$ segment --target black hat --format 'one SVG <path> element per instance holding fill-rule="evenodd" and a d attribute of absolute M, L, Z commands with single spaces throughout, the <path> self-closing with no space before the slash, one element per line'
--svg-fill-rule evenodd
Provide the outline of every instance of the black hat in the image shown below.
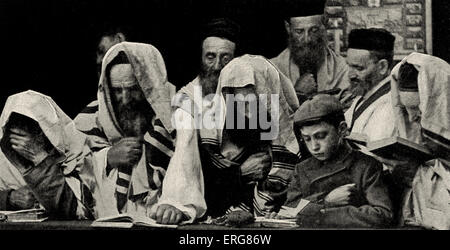
<path fill-rule="evenodd" d="M 231 20 L 227 18 L 218 18 L 210 21 L 205 25 L 202 34 L 202 39 L 213 36 L 227 39 L 235 43 L 238 43 L 239 39 L 240 27 L 238 24 Z"/>
<path fill-rule="evenodd" d="M 290 18 L 295 17 L 304 17 L 309 16 L 322 15 L 324 14 L 325 6 L 325 0 L 300 0 L 295 1 L 289 0 L 285 0 L 284 6 L 282 8 L 282 14 L 285 20 L 289 21 Z"/>
<path fill-rule="evenodd" d="M 369 50 L 370 51 L 381 51 L 390 52 L 394 50 L 394 46 L 395 38 L 391 33 L 384 29 L 374 28 L 368 29 L 355 29 L 350 32 L 348 39 L 349 44 L 348 48 Z"/>

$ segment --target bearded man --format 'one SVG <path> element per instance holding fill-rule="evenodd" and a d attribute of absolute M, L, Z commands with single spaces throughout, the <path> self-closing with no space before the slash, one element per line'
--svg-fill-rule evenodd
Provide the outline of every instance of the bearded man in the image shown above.
<path fill-rule="evenodd" d="M 151 212 L 158 200 L 169 163 L 174 151 L 173 139 L 174 133 L 171 123 L 171 99 L 175 92 L 175 87 L 168 82 L 164 60 L 156 48 L 148 44 L 123 42 L 112 47 L 106 54 L 103 62 L 97 97 L 98 101 L 92 103 L 75 118 L 77 128 L 88 135 L 90 146 L 98 163 L 94 176 L 98 186 L 93 194 L 97 204 L 98 217 L 112 216 L 121 213 L 131 213 L 140 216 L 150 216 Z M 182 202 L 172 201 L 172 213 L 157 222 L 167 224 L 173 224 L 195 219 L 195 209 L 192 214 Z M 184 189 L 177 192 L 189 192 Z"/>
<path fill-rule="evenodd" d="M 197 108 L 207 110 L 211 108 L 214 95 L 216 91 L 221 70 L 234 58 L 240 29 L 239 25 L 227 18 L 218 18 L 209 21 L 203 28 L 202 37 L 202 44 L 201 65 L 199 73 L 195 79 L 180 90 L 173 104 L 177 106 L 174 114 L 175 119 L 183 116 L 182 109 L 178 107 L 176 103 L 189 103 L 188 107 L 184 107 L 192 111 Z M 166 214 L 171 214 L 172 207 L 162 204 L 167 201 L 176 200 L 186 200 L 195 201 L 192 206 L 203 215 L 206 211 L 206 204 L 204 198 L 204 185 L 202 181 L 203 175 L 200 169 L 196 168 L 200 156 L 194 155 L 191 148 L 198 148 L 197 137 L 190 133 L 185 132 L 190 130 L 182 129 L 177 127 L 177 142 L 174 156 L 170 164 L 169 171 L 177 172 L 179 175 L 169 175 L 173 177 L 178 176 L 189 176 L 190 182 L 189 186 L 194 188 L 198 191 L 189 193 L 191 194 L 174 192 L 170 187 L 164 187 L 158 210 L 153 215 L 158 221 Z M 178 178 L 176 178 L 166 182 L 179 182 Z M 188 115 L 184 120 L 191 118 Z M 202 118 L 203 114 L 199 113 Z"/>
<path fill-rule="evenodd" d="M 390 89 L 390 77 L 393 61 L 393 53 L 395 37 L 390 33 L 383 29 L 371 28 L 373 29 L 356 29 L 351 31 L 349 35 L 349 48 L 347 52 L 347 60 L 350 70 L 348 75 L 351 85 L 352 92 L 357 96 L 353 102 L 351 107 L 345 112 L 346 121 L 350 128 L 352 133 L 365 134 L 369 141 L 383 139 L 393 136 L 395 132 L 395 121 L 391 106 Z"/>
<path fill-rule="evenodd" d="M 286 16 L 284 22 L 288 37 L 288 47 L 276 57 L 271 59 L 271 62 L 277 66 L 282 73 L 289 77 L 293 84 L 300 102 L 301 103 L 310 96 L 320 92 L 334 94 L 340 101 L 346 110 L 350 106 L 353 96 L 349 90 L 348 73 L 348 67 L 343 57 L 337 54 L 327 46 L 327 32 L 325 24 L 324 7 L 324 1 L 315 1 L 308 5 L 303 4 L 300 12 L 297 6 L 287 5 L 285 10 Z"/>

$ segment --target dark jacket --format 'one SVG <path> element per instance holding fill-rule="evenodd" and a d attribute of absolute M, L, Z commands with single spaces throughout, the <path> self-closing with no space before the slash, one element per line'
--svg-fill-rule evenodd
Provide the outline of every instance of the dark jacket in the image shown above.
<path fill-rule="evenodd" d="M 387 227 L 391 224 L 393 215 L 392 208 L 392 203 L 388 192 L 388 188 L 384 180 L 382 172 L 382 164 L 373 158 L 357 151 L 354 151 L 346 146 L 342 146 L 339 150 L 336 158 L 330 161 L 320 161 L 312 157 L 296 165 L 290 185 L 287 192 L 287 199 L 284 206 L 295 207 L 302 198 L 311 201 L 297 216 L 297 222 L 300 226 L 309 227 L 351 227 L 355 228 L 368 227 Z M 356 183 L 356 197 L 351 201 L 351 205 L 336 207 L 331 207 L 324 204 L 323 199 L 326 195 L 336 188 L 351 183 Z"/>
<path fill-rule="evenodd" d="M 11 210 L 11 206 L 9 204 L 9 195 L 12 190 L 4 190 L 0 191 L 0 210 Z"/>

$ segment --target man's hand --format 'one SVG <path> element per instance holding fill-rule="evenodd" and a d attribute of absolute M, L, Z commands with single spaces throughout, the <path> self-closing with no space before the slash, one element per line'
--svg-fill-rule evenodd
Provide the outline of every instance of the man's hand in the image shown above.
<path fill-rule="evenodd" d="M 166 204 L 162 204 L 157 207 L 157 209 L 152 209 L 149 215 L 150 218 L 154 219 L 157 223 L 164 224 L 178 224 L 187 219 L 185 214 L 183 212 L 176 208 L 170 205 Z"/>
<path fill-rule="evenodd" d="M 48 156 L 48 152 L 46 152 L 45 147 L 45 135 L 42 133 L 38 135 L 33 135 L 26 131 L 18 128 L 10 128 L 10 141 L 12 149 L 16 151 L 20 155 L 26 159 L 29 160 L 36 166 L 41 162 Z"/>
<path fill-rule="evenodd" d="M 266 152 L 260 152 L 250 156 L 240 167 L 241 171 L 241 175 L 243 179 L 244 179 L 248 182 L 257 181 L 261 180 L 265 178 L 269 172 L 271 168 L 271 159 L 270 155 Z"/>
<path fill-rule="evenodd" d="M 326 205 L 339 206 L 341 206 L 348 205 L 353 197 L 356 190 L 356 184 L 352 183 L 353 184 L 349 184 L 341 186 L 335 189 L 328 194 L 324 199 Z"/>
<path fill-rule="evenodd" d="M 26 186 L 20 188 L 16 190 L 11 191 L 9 198 L 9 204 L 13 207 L 19 209 L 29 209 L 33 207 L 36 201 L 36 200 L 30 188 Z"/>
<path fill-rule="evenodd" d="M 317 92 L 318 91 L 318 87 L 316 82 L 314 78 L 314 75 L 310 73 L 306 73 L 306 74 L 301 75 L 299 79 L 296 82 L 294 87 L 295 87 L 296 92 L 302 93 L 306 95 L 310 95 Z"/>
<path fill-rule="evenodd" d="M 127 137 L 122 139 L 108 150 L 107 157 L 108 165 L 113 168 L 133 166 L 140 160 L 142 153 L 142 145 L 143 143 L 141 139 L 134 137 Z"/>

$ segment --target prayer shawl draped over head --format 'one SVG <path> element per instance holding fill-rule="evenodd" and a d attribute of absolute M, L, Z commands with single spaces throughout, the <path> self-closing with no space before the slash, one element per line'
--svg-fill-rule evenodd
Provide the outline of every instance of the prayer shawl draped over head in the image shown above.
<path fill-rule="evenodd" d="M 450 65 L 446 62 L 436 57 L 424 54 L 416 53 L 412 53 L 395 66 L 392 73 L 392 105 L 397 119 L 398 135 L 416 142 L 421 142 L 420 137 L 426 138 L 439 146 L 450 155 Z M 422 226 L 429 228 L 444 229 L 450 229 L 450 166 L 448 160 L 440 159 L 428 162 L 419 168 L 413 181 L 412 188 L 406 198 L 406 202 L 403 209 L 403 214 L 405 222 Z M 420 128 L 413 131 L 406 131 L 415 127 L 407 125 L 409 122 L 408 117 L 402 109 L 402 105 L 399 97 L 398 82 L 397 82 L 400 66 L 406 63 L 412 64 L 418 70 L 418 79 L 417 77 L 419 100 L 420 98 L 419 108 L 421 113 Z"/>
<path fill-rule="evenodd" d="M 6 143 L 7 138 L 4 139 L 6 126 L 12 113 L 16 113 L 27 117 L 37 122 L 42 131 L 57 152 L 58 157 L 56 157 L 54 165 L 59 165 L 60 171 L 64 177 L 59 179 L 57 176 L 52 177 L 56 181 L 49 184 L 59 185 L 58 181 L 66 182 L 77 199 L 78 207 L 76 212 L 78 217 L 84 217 L 83 205 L 85 186 L 79 181 L 82 179 L 86 180 L 86 185 L 89 185 L 91 164 L 90 151 L 86 144 L 86 136 L 77 130 L 74 123 L 59 107 L 51 98 L 37 92 L 31 91 L 26 91 L 10 96 L 7 100 L 0 118 L 0 138 L 2 142 L 2 153 L 0 156 L 0 163 L 1 183 L 6 185 L 6 188 L 16 189 L 23 186 L 28 185 L 24 178 L 30 172 L 37 171 L 41 171 L 47 174 L 52 173 L 52 168 L 33 170 L 39 167 L 35 167 L 25 173 L 20 173 L 16 167 L 25 164 L 19 159 L 19 155 Z M 31 185 L 36 197 L 45 208 L 51 212 L 55 209 L 61 209 L 48 203 L 51 199 L 58 199 L 61 197 L 47 197 L 50 196 L 59 196 L 64 194 L 58 193 L 54 193 L 56 186 L 40 186 L 39 182 L 34 189 L 32 184 L 28 183 Z M 0 188 L 4 188 L 3 184 Z"/>
<path fill-rule="evenodd" d="M 99 192 L 93 194 L 102 207 L 99 211 L 101 217 L 112 215 L 122 212 L 135 213 L 142 215 L 148 212 L 147 208 L 156 203 L 169 162 L 174 150 L 172 134 L 174 130 L 171 123 L 171 99 L 175 92 L 175 87 L 167 81 L 167 75 L 164 61 L 159 51 L 153 45 L 137 43 L 123 42 L 112 47 L 106 54 L 103 60 L 98 92 L 96 101 L 88 105 L 75 119 L 77 128 L 88 135 L 91 148 L 95 153 L 99 166 L 96 170 L 95 176 L 99 185 Z M 144 136 L 145 145 L 142 156 L 138 164 L 134 166 L 127 181 L 128 186 L 127 191 L 128 201 L 121 211 L 118 211 L 115 191 L 117 178 L 121 177 L 116 168 L 107 173 L 106 168 L 107 163 L 106 158 L 109 148 L 125 136 L 122 132 L 112 105 L 109 78 L 111 64 L 120 53 L 124 53 L 130 63 L 139 86 L 148 102 L 156 115 L 152 119 L 147 132 Z"/>
<path fill-rule="evenodd" d="M 215 183 L 216 189 L 206 186 L 206 198 L 213 197 L 214 202 L 222 203 L 229 206 L 224 209 L 245 209 L 260 214 L 266 203 L 271 203 L 275 199 L 271 196 L 284 191 L 287 186 L 292 170 L 298 159 L 298 145 L 293 130 L 293 115 L 299 105 L 294 89 L 289 79 L 281 73 L 266 59 L 260 56 L 245 55 L 234 59 L 222 69 L 216 94 L 212 101 L 205 98 L 194 98 L 195 87 L 201 86 L 198 77 L 192 82 L 180 90 L 180 100 L 177 106 L 188 113 L 194 118 L 201 118 L 206 121 L 208 116 L 218 118 L 217 127 L 211 128 L 202 128 L 198 130 L 198 144 L 197 148 L 200 152 L 192 152 L 191 155 L 201 155 L 201 167 L 199 159 L 195 163 L 206 173 L 213 173 L 205 177 L 205 183 Z M 258 152 L 257 145 L 253 148 L 240 148 L 236 146 L 225 146 L 230 144 L 223 136 L 226 108 L 224 102 L 225 98 L 222 93 L 223 88 L 227 87 L 234 88 L 244 87 L 253 86 L 257 96 L 264 94 L 268 95 L 267 100 L 267 112 L 271 114 L 271 94 L 277 95 L 279 106 L 279 127 L 274 129 L 278 129 L 278 136 L 270 142 L 269 153 L 272 159 L 272 167 L 266 180 L 258 185 L 257 194 L 263 198 L 254 196 L 253 191 L 254 185 L 245 184 L 240 182 L 240 165 L 251 155 Z M 212 208 L 208 207 L 209 213 L 216 217 L 222 214 L 224 207 L 211 213 Z M 202 108 L 200 114 L 192 111 L 197 108 Z M 249 192 L 241 189 L 250 189 L 250 196 L 246 196 Z M 241 201 L 244 195 L 247 201 Z"/>

